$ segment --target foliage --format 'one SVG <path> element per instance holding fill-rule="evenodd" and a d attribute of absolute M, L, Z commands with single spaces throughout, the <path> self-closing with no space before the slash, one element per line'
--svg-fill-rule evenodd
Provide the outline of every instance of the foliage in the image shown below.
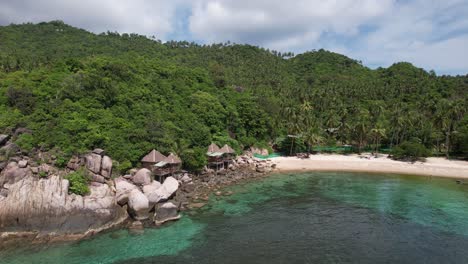
<path fill-rule="evenodd" d="M 197 148 L 193 149 L 189 149 L 185 151 L 181 154 L 181 157 L 184 161 L 183 165 L 185 169 L 190 171 L 197 172 L 201 171 L 206 164 L 207 162 L 206 154 L 206 150 L 203 148 Z"/>
<path fill-rule="evenodd" d="M 66 157 L 60 156 L 55 160 L 55 165 L 60 168 L 65 168 L 68 162 L 68 159 Z"/>
<path fill-rule="evenodd" d="M 69 182 L 70 184 L 69 188 L 69 192 L 79 195 L 84 195 L 89 194 L 90 190 L 88 186 L 88 179 L 82 170 L 78 170 L 80 171 L 73 172 L 69 174 L 65 177 Z"/>
<path fill-rule="evenodd" d="M 410 161 L 412 162 L 420 160 L 424 160 L 424 158 L 429 156 L 430 155 L 430 151 L 423 145 L 417 142 L 413 141 L 406 141 L 394 148 L 391 153 L 392 154 L 392 158 L 398 160 Z"/>
<path fill-rule="evenodd" d="M 34 145 L 35 145 L 33 136 L 32 135 L 28 133 L 24 133 L 24 134 L 19 135 L 15 142 L 20 148 L 21 150 L 25 152 L 29 152 L 33 149 Z"/>
<path fill-rule="evenodd" d="M 122 173 L 124 173 L 128 171 L 128 170 L 132 168 L 132 163 L 130 161 L 126 160 L 122 162 L 118 162 L 116 165 L 117 170 Z"/>
<path fill-rule="evenodd" d="M 47 178 L 48 175 L 47 172 L 43 171 L 40 171 L 38 174 L 40 178 Z"/>
<path fill-rule="evenodd" d="M 33 136 L 21 136 L 17 139 L 22 148 L 29 150 L 36 146 L 45 151 L 56 148 L 66 156 L 83 153 L 96 147 L 103 148 L 115 161 L 120 172 L 136 165 L 147 152 L 154 148 L 166 153 L 175 152 L 183 156 L 186 150 L 205 149 L 212 142 L 222 145 L 229 144 L 238 152 L 253 145 L 264 145 L 279 137 L 283 138 L 277 146 L 286 153 L 304 151 L 318 145 L 328 146 L 350 144 L 358 151 L 374 146 L 392 147 L 416 137 L 425 146 L 450 154 L 468 157 L 466 118 L 468 95 L 468 76 L 437 76 L 407 63 L 397 63 L 388 68 L 372 70 L 345 56 L 323 50 L 316 50 L 295 56 L 248 45 L 224 44 L 200 45 L 184 41 L 163 43 L 135 34 L 121 34 L 110 32 L 97 35 L 67 25 L 58 20 L 46 23 L 0 26 L 0 133 L 13 133 L 16 128 L 25 127 L 33 131 Z M 294 144 L 285 136 L 289 134 L 302 135 Z M 195 156 L 185 155 L 187 159 L 199 160 Z"/>

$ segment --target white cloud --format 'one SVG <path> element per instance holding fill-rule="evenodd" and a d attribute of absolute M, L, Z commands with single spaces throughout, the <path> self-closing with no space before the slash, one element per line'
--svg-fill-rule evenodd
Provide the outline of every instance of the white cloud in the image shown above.
<path fill-rule="evenodd" d="M 189 28 L 196 38 L 209 42 L 231 41 L 246 42 L 267 46 L 271 48 L 288 50 L 300 48 L 307 44 L 314 44 L 322 34 L 330 32 L 345 35 L 354 35 L 358 33 L 358 27 L 363 24 L 384 14 L 393 4 L 394 0 L 349 0 L 335 1 L 303 0 L 287 2 L 279 0 L 264 1 L 260 0 L 240 0 L 236 1 L 218 0 L 196 1 L 190 18 Z"/>
<path fill-rule="evenodd" d="M 395 62 L 402 61 L 408 61 L 427 70 L 433 69 L 440 73 L 457 73 L 462 74 L 468 72 L 468 31 L 467 22 L 464 14 L 468 14 L 468 3 L 456 0 L 452 1 L 428 1 L 416 0 L 393 6 L 392 10 L 380 18 L 376 23 L 377 30 L 364 35 L 358 42 L 360 48 L 348 49 L 348 55 L 357 57 L 368 63 L 373 65 L 388 66 Z"/>
<path fill-rule="evenodd" d="M 98 33 L 107 31 L 108 30 L 113 31 L 144 34 L 147 35 L 155 35 L 159 38 L 163 38 L 174 30 L 175 9 L 184 2 L 177 0 L 169 2 L 162 0 L 150 1 L 152 0 L 99 0 L 101 1 L 89 0 L 69 1 L 43 0 L 39 1 L 35 0 L 0 0 L 0 24 L 32 22 L 40 22 L 54 20 L 62 20 L 74 26 L 81 27 Z"/>

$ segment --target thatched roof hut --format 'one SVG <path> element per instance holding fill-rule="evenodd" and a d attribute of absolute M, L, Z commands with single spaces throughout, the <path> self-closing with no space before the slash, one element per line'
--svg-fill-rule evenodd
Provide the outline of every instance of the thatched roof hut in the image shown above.
<path fill-rule="evenodd" d="M 229 154 L 234 154 L 235 152 L 229 145 L 225 144 L 220 150 L 220 152 L 226 153 Z"/>
<path fill-rule="evenodd" d="M 143 162 L 153 163 L 157 163 L 166 159 L 167 157 L 162 154 L 158 151 L 154 149 L 152 151 L 142 158 L 144 159 L 140 160 Z"/>
<path fill-rule="evenodd" d="M 212 143 L 208 148 L 208 149 L 207 153 L 211 153 L 220 152 L 220 149 L 216 144 Z"/>
<path fill-rule="evenodd" d="M 182 162 L 180 158 L 172 153 L 170 153 L 170 155 L 166 157 L 166 159 L 164 161 L 169 164 L 181 164 Z"/>

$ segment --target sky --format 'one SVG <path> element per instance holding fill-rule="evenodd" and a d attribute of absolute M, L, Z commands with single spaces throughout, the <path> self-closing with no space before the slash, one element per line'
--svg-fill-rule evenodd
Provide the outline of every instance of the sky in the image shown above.
<path fill-rule="evenodd" d="M 428 70 L 435 70 L 437 74 L 468 74 L 468 0 L 289 0 L 112 0 L 0 0 L 0 25 L 7 25 L 11 23 L 39 22 L 62 19 L 65 23 L 97 33 L 112 31 L 123 33 L 136 33 L 155 37 L 164 41 L 171 40 L 186 40 L 206 44 L 230 41 L 236 43 L 246 43 L 284 52 L 291 51 L 297 54 L 303 52 L 322 48 L 346 55 L 354 59 L 361 60 L 363 64 L 372 68 L 389 66 L 396 62 L 406 61 Z"/>

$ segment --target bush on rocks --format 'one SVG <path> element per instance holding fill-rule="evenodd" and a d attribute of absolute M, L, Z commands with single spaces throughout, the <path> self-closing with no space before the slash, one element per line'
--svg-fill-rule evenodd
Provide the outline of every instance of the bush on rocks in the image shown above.
<path fill-rule="evenodd" d="M 69 174 L 65 177 L 69 182 L 70 183 L 69 192 L 79 195 L 84 195 L 89 194 L 90 190 L 88 186 L 88 178 L 87 178 L 82 170 L 78 170 L 80 171 L 73 172 Z"/>

